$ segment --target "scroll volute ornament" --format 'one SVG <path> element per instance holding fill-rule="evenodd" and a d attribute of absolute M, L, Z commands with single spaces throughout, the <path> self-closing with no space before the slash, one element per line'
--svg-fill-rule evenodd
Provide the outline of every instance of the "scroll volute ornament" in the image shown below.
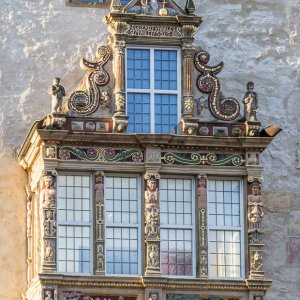
<path fill-rule="evenodd" d="M 108 72 L 104 69 L 104 65 L 107 63 L 110 58 L 111 54 L 110 48 L 107 46 L 100 46 L 97 51 L 95 61 L 91 62 L 83 58 L 81 60 L 80 64 L 81 68 L 87 72 L 84 79 L 85 90 L 79 90 L 74 92 L 70 97 L 68 104 L 70 110 L 75 113 L 79 115 L 88 115 L 93 113 L 98 109 L 99 103 L 103 109 L 110 106 L 110 101 L 107 101 L 107 91 L 101 91 L 100 87 L 107 85 L 110 79 Z"/>
<path fill-rule="evenodd" d="M 221 85 L 219 79 L 215 76 L 222 71 L 223 67 L 223 62 L 222 62 L 215 66 L 210 66 L 206 64 L 209 62 L 210 57 L 208 53 L 202 50 L 201 50 L 195 54 L 194 62 L 196 69 L 202 74 L 198 76 L 196 84 L 198 89 L 202 92 L 209 94 L 208 103 L 209 109 L 213 116 L 221 120 L 226 121 L 230 121 L 234 120 L 239 117 L 240 111 L 240 107 L 239 103 L 235 98 L 229 97 L 224 97 L 221 91 Z"/>

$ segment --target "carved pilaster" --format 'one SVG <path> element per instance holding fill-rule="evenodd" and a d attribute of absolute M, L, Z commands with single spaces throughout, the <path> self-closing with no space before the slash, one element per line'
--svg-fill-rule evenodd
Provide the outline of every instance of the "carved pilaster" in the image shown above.
<path fill-rule="evenodd" d="M 40 198 L 41 218 L 41 224 L 42 226 L 41 231 L 42 243 L 41 247 L 42 259 L 42 271 L 51 273 L 56 271 L 56 203 L 57 196 L 56 189 L 56 172 L 54 171 L 52 172 L 44 172 L 44 176 L 41 180 Z"/>
<path fill-rule="evenodd" d="M 28 286 L 29 286 L 33 276 L 32 275 L 32 248 L 32 222 L 33 224 L 32 215 L 32 202 L 33 196 L 29 185 L 26 186 L 27 202 L 27 215 L 26 219 L 27 244 L 27 280 Z"/>
<path fill-rule="evenodd" d="M 105 265 L 104 242 L 104 187 L 104 172 L 96 172 L 94 181 L 95 197 L 95 215 L 96 213 L 95 221 L 96 233 L 95 242 L 96 264 L 96 268 L 95 272 L 99 275 L 105 275 Z"/>
<path fill-rule="evenodd" d="M 182 47 L 183 72 L 183 116 L 187 116 L 192 117 L 194 112 L 193 85 L 192 87 L 193 71 L 193 60 L 195 49 L 192 45 L 186 45 Z"/>
<path fill-rule="evenodd" d="M 116 102 L 115 107 L 115 114 L 120 115 L 125 114 L 126 105 L 125 92 L 125 45 L 126 47 L 125 41 L 115 41 L 114 48 L 113 46 L 114 54 L 114 64 L 115 86 L 115 98 Z"/>
<path fill-rule="evenodd" d="M 197 199 L 198 224 L 199 241 L 198 262 L 197 267 L 198 277 L 204 278 L 208 278 L 208 253 L 207 230 L 207 175 L 198 175 Z"/>
<path fill-rule="evenodd" d="M 262 252 L 263 243 L 262 236 L 263 231 L 261 227 L 261 221 L 264 216 L 263 207 L 263 200 L 261 194 L 261 183 L 263 182 L 263 178 L 260 174 L 258 175 L 254 175 L 248 176 L 248 193 L 247 202 L 248 206 L 247 211 L 248 224 L 249 244 L 249 261 L 250 269 L 249 279 L 264 279 L 263 263 Z"/>
<path fill-rule="evenodd" d="M 145 209 L 144 213 L 145 219 L 145 226 L 146 260 L 146 265 L 145 276 L 160 276 L 160 221 L 159 198 L 159 183 L 160 175 L 157 173 L 153 173 L 147 172 L 144 177 L 146 181 L 145 198 Z"/>

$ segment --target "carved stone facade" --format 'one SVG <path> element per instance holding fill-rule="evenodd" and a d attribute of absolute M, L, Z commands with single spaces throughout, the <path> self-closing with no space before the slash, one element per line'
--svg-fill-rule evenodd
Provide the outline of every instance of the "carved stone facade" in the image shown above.
<path fill-rule="evenodd" d="M 56 79 L 52 87 L 53 106 L 51 114 L 35 124 L 27 138 L 19 156 L 22 166 L 31 174 L 27 205 L 28 266 L 39 259 L 41 268 L 37 266 L 34 272 L 28 272 L 29 281 L 27 295 L 28 300 L 34 299 L 31 295 L 42 295 L 42 300 L 127 300 L 220 299 L 236 299 L 243 300 L 263 296 L 271 283 L 264 278 L 262 250 L 263 246 L 261 222 L 264 216 L 262 196 L 260 191 L 262 181 L 259 155 L 273 139 L 261 136 L 260 123 L 257 119 L 258 99 L 252 83 L 248 83 L 248 90 L 243 100 L 245 106 L 244 119 L 240 116 L 240 102 L 232 97 L 225 97 L 221 91 L 221 84 L 217 76 L 223 70 L 223 62 L 215 66 L 208 65 L 210 57 L 202 48 L 194 46 L 194 37 L 202 21 L 200 17 L 193 15 L 195 8 L 193 0 L 187 0 L 184 10 L 171 0 L 133 0 L 123 6 L 119 0 L 113 0 L 109 14 L 103 20 L 109 27 L 110 36 L 106 45 L 99 47 L 94 60 L 81 59 L 81 66 L 86 72 L 79 85 L 72 91 L 67 103 L 62 106 L 63 88 Z M 176 105 L 178 112 L 177 133 L 127 133 L 128 124 L 133 121 L 127 115 L 127 97 L 130 90 L 126 90 L 126 49 L 128 45 L 135 47 L 175 47 L 183 58 L 176 63 L 182 79 L 177 89 L 182 97 Z M 234 178 L 245 182 L 248 175 L 248 196 L 243 202 L 247 203 L 247 226 L 240 229 L 248 234 L 249 255 L 240 263 L 248 265 L 249 274 L 241 274 L 238 279 L 231 276 L 225 280 L 221 275 L 217 279 L 210 276 L 209 221 L 209 179 L 220 178 L 230 181 Z M 161 176 L 179 179 L 189 176 L 191 184 L 189 196 L 175 187 L 168 189 L 173 207 L 168 207 L 169 211 L 177 210 L 173 217 L 189 214 L 194 220 L 179 229 L 183 232 L 191 232 L 191 239 L 162 241 L 161 230 L 166 229 L 165 224 L 161 224 L 161 210 L 160 192 Z M 138 249 L 132 252 L 138 257 L 136 272 L 109 271 L 110 264 L 130 266 L 130 237 L 123 244 L 122 229 L 129 233 L 133 227 L 140 235 L 134 239 Z M 121 182 L 136 177 L 139 186 L 126 195 L 126 199 L 118 196 L 131 188 L 113 186 L 117 202 L 109 211 L 106 185 L 115 174 Z M 61 208 L 60 188 L 57 173 L 61 176 L 89 177 L 89 183 L 84 186 L 87 196 L 83 197 L 82 190 L 73 182 L 66 186 L 68 195 L 67 208 Z M 183 260 L 190 261 L 191 271 L 185 271 L 176 277 L 161 275 L 161 246 L 163 242 L 167 243 L 166 264 L 184 266 Z M 60 272 L 61 261 L 79 264 L 87 262 L 90 268 L 87 272 Z M 130 206 L 136 192 L 136 220 L 131 223 L 122 222 L 123 205 L 131 219 Z M 80 221 L 73 217 L 63 220 L 56 218 L 69 209 L 72 213 L 89 214 L 88 220 Z M 80 246 L 67 245 L 70 257 L 61 258 L 64 248 L 59 243 L 65 237 Z M 74 239 L 60 235 L 61 222 L 66 227 L 74 225 Z M 185 198 L 191 198 L 191 212 L 185 213 Z M 90 241 L 91 249 L 80 244 L 83 239 Z M 177 191 L 183 201 L 182 207 L 176 203 Z M 240 242 L 240 253 L 247 253 L 244 244 Z M 90 206 L 83 209 L 84 200 L 92 202 Z M 110 237 L 113 222 L 118 228 Z M 181 225 L 174 225 L 170 230 L 176 231 Z M 110 223 L 106 220 L 114 217 L 118 220 Z M 90 233 L 83 237 L 83 227 Z M 191 243 L 191 250 L 182 249 Z M 37 196 L 31 198 L 31 188 Z M 115 244 L 108 250 L 108 242 Z M 150 109 L 155 112 L 155 101 Z M 201 99 L 195 99 L 197 93 Z M 39 188 L 35 187 L 40 180 Z"/>

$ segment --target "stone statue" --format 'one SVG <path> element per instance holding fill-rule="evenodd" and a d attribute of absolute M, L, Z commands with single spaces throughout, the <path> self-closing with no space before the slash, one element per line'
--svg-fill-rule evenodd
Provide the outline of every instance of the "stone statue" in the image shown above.
<path fill-rule="evenodd" d="M 52 176 L 48 176 L 43 180 L 42 185 L 42 190 L 40 194 L 40 199 L 42 207 L 45 208 L 54 207 L 56 204 L 56 191 L 55 182 Z"/>
<path fill-rule="evenodd" d="M 245 95 L 243 101 L 244 106 L 245 104 L 244 111 L 244 117 L 246 121 L 257 121 L 256 114 L 256 113 L 258 109 L 258 100 L 257 95 L 254 91 L 254 83 L 252 82 L 248 82 L 247 85 L 247 90 L 248 90 Z"/>
<path fill-rule="evenodd" d="M 158 191 L 156 179 L 155 178 L 151 178 L 147 180 L 147 187 L 145 193 L 145 202 L 146 204 L 150 204 L 152 203 L 157 204 L 158 202 L 159 191 Z"/>
<path fill-rule="evenodd" d="M 52 291 L 48 290 L 46 290 L 45 293 L 45 300 L 53 300 L 52 295 Z"/>
<path fill-rule="evenodd" d="M 53 84 L 50 88 L 48 93 L 52 95 L 52 108 L 51 113 L 60 112 L 62 111 L 62 107 L 63 97 L 66 95 L 65 90 L 63 86 L 59 85 L 60 81 L 60 78 L 56 77 L 53 80 Z"/>
<path fill-rule="evenodd" d="M 98 204 L 103 204 L 104 202 L 104 191 L 103 176 L 99 175 L 95 177 L 95 187 L 94 185 L 95 193 L 95 202 Z"/>
<path fill-rule="evenodd" d="M 261 270 L 263 265 L 262 262 L 262 258 L 261 254 L 257 251 L 254 251 L 256 252 L 252 255 L 251 260 L 251 269 L 256 271 L 260 271 Z"/>

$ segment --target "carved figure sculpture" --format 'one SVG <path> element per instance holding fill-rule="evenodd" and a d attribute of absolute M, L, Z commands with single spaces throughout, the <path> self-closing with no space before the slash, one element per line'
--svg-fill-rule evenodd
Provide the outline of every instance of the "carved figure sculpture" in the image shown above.
<path fill-rule="evenodd" d="M 245 95 L 243 101 L 244 106 L 245 104 L 244 113 L 244 117 L 246 121 L 257 121 L 256 114 L 256 113 L 258 109 L 258 102 L 257 95 L 254 91 L 254 83 L 252 82 L 248 82 L 247 85 L 247 91 Z"/>
<path fill-rule="evenodd" d="M 158 209 L 157 205 L 153 205 L 149 208 L 146 208 L 145 215 L 145 224 L 146 222 L 145 229 L 145 234 L 148 239 L 152 239 L 159 238 L 159 232 L 160 234 L 159 227 L 159 222 L 160 224 L 159 215 L 159 207 Z"/>
<path fill-rule="evenodd" d="M 156 293 L 151 293 L 149 299 L 150 300 L 158 300 L 159 298 L 158 294 Z"/>
<path fill-rule="evenodd" d="M 62 111 L 62 107 L 63 97 L 66 95 L 65 90 L 63 86 L 59 85 L 60 81 L 60 78 L 56 77 L 53 80 L 53 85 L 50 87 L 49 92 L 52 96 L 52 108 L 51 113 L 57 112 L 61 112 Z"/>
<path fill-rule="evenodd" d="M 147 187 L 145 193 L 145 203 L 147 204 L 156 203 L 154 204 L 158 203 L 159 192 L 157 187 L 157 183 L 155 178 L 151 178 L 147 180 Z"/>
<path fill-rule="evenodd" d="M 251 194 L 248 195 L 248 214 L 249 228 L 248 232 L 251 233 L 255 234 L 257 238 L 257 234 L 262 232 L 260 229 L 260 222 L 264 215 L 264 213 L 262 209 L 263 205 L 262 201 L 262 197 L 260 193 L 260 184 L 257 182 L 253 182 L 250 186 Z"/>
<path fill-rule="evenodd" d="M 150 267 L 156 268 L 159 267 L 159 246 L 155 244 L 149 244 L 147 248 L 147 254 L 148 252 L 147 259 L 147 265 Z"/>
<path fill-rule="evenodd" d="M 198 177 L 198 188 L 197 192 L 198 204 L 198 208 L 202 207 L 201 206 L 201 202 L 204 203 L 206 203 L 207 196 L 206 195 L 206 178 L 200 175 Z"/>
<path fill-rule="evenodd" d="M 95 178 L 95 184 L 94 188 L 95 190 L 95 202 L 99 204 L 101 203 L 102 205 L 104 202 L 104 189 L 103 176 L 99 175 Z"/>
<path fill-rule="evenodd" d="M 44 300 L 53 300 L 52 293 L 52 291 L 48 290 L 45 291 L 45 296 Z"/>
<path fill-rule="evenodd" d="M 42 185 L 42 190 L 40 194 L 40 199 L 42 207 L 45 208 L 54 207 L 56 204 L 56 191 L 55 182 L 52 176 L 48 176 L 43 180 Z"/>
<path fill-rule="evenodd" d="M 261 254 L 257 251 L 255 251 L 251 258 L 251 270 L 259 271 L 261 270 L 263 265 L 262 262 L 262 258 Z"/>
<path fill-rule="evenodd" d="M 141 0 L 141 5 L 142 3 L 141 9 L 142 7 L 142 13 L 145 14 L 150 14 L 150 5 L 149 0 Z"/>

